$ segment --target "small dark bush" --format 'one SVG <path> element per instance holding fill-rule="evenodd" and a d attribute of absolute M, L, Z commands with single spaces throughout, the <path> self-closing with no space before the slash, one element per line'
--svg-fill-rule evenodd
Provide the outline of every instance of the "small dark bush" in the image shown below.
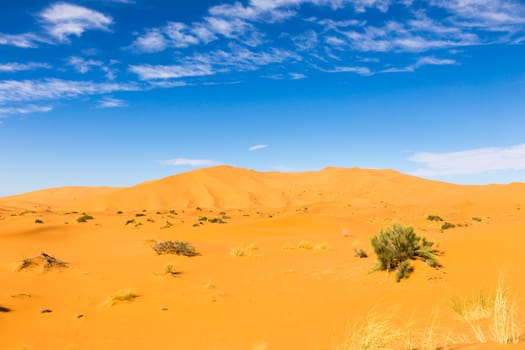
<path fill-rule="evenodd" d="M 212 218 L 207 220 L 211 223 L 226 224 L 226 222 L 220 218 Z"/>
<path fill-rule="evenodd" d="M 131 220 L 127 220 L 125 225 L 127 225 L 135 223 L 135 219 L 129 219 Z"/>
<path fill-rule="evenodd" d="M 411 273 L 412 273 L 414 269 L 411 265 L 409 260 L 406 260 L 400 264 L 397 271 L 396 276 L 395 275 L 396 282 L 400 282 L 402 280 L 400 279 L 408 278 Z"/>
<path fill-rule="evenodd" d="M 183 255 L 189 257 L 191 257 L 199 255 L 195 248 L 188 242 L 176 241 L 163 241 L 165 242 L 155 243 L 153 248 L 157 254 L 161 255 L 166 254 L 170 254 Z"/>
<path fill-rule="evenodd" d="M 209 219 L 205 216 L 201 216 L 197 219 L 200 221 L 206 221 Z"/>
<path fill-rule="evenodd" d="M 429 215 L 427 218 L 427 220 L 432 221 L 443 221 L 443 219 L 439 216 L 433 215 Z"/>
<path fill-rule="evenodd" d="M 472 220 L 479 222 L 480 222 L 483 220 L 479 217 L 472 217 Z"/>
<path fill-rule="evenodd" d="M 432 267 L 437 269 L 441 266 L 435 255 L 439 254 L 439 251 L 433 248 L 434 243 L 426 240 L 426 238 L 417 236 L 412 227 L 404 227 L 397 224 L 382 230 L 379 234 L 371 239 L 371 243 L 378 259 L 377 270 L 395 271 L 400 269 L 402 264 L 404 271 L 400 273 L 401 278 L 406 277 L 410 273 L 406 265 L 410 266 L 410 260 L 422 260 Z"/>
<path fill-rule="evenodd" d="M 44 222 L 40 219 L 36 219 L 35 222 L 35 224 L 43 224 Z"/>
<path fill-rule="evenodd" d="M 7 313 L 12 311 L 12 310 L 8 308 L 1 305 L 0 306 L 0 312 L 3 313 Z"/>
<path fill-rule="evenodd" d="M 197 212 L 198 211 L 202 211 L 202 208 L 198 207 L 196 207 Z"/>
<path fill-rule="evenodd" d="M 162 229 L 166 229 L 171 227 L 172 226 L 174 225 L 170 222 L 168 221 L 167 220 L 165 225 L 160 228 Z"/>
<path fill-rule="evenodd" d="M 443 230 L 454 228 L 456 227 L 456 225 L 452 223 L 446 222 L 441 226 L 442 231 Z"/>
<path fill-rule="evenodd" d="M 147 216 L 143 213 L 138 213 L 134 216 L 138 217 L 142 217 Z"/>
<path fill-rule="evenodd" d="M 123 214 L 123 211 L 117 211 L 118 216 L 119 215 Z"/>
<path fill-rule="evenodd" d="M 82 223 L 88 222 L 89 220 L 93 220 L 94 218 L 95 217 L 85 214 L 83 215 L 77 219 L 77 222 Z"/>
<path fill-rule="evenodd" d="M 367 258 L 368 256 L 366 252 L 362 249 L 361 248 L 359 249 L 354 249 L 354 256 L 360 258 Z"/>

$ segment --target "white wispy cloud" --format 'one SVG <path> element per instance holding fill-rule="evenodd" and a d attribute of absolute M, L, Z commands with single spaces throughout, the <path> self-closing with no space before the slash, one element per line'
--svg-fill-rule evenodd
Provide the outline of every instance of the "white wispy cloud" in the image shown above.
<path fill-rule="evenodd" d="M 269 146 L 264 144 L 259 144 L 257 145 L 252 146 L 247 150 L 251 151 L 255 151 L 267 148 Z"/>
<path fill-rule="evenodd" d="M 443 65 L 456 65 L 457 61 L 453 59 L 438 58 L 431 56 L 423 57 L 418 59 L 416 63 L 400 68 L 388 68 L 381 71 L 381 73 L 394 73 L 409 72 L 413 72 L 419 68 L 426 65 L 434 65 L 438 66 Z"/>
<path fill-rule="evenodd" d="M 62 2 L 58 2 L 52 4 L 41 12 L 39 16 L 43 26 L 49 35 L 61 42 L 68 42 L 71 35 L 79 37 L 87 30 L 96 30 L 109 31 L 109 27 L 113 22 L 112 18 L 100 12 L 78 5 Z"/>
<path fill-rule="evenodd" d="M 407 159 L 410 161 L 421 164 L 422 168 L 416 170 L 413 174 L 419 176 L 440 176 L 470 174 L 478 174 L 493 171 L 516 170 L 525 170 L 525 144 L 506 147 L 499 147 L 474 149 L 463 151 L 443 153 L 417 153 Z"/>
<path fill-rule="evenodd" d="M 195 64 L 173 65 L 169 66 L 161 65 L 152 65 L 146 64 L 144 65 L 131 65 L 129 68 L 130 71 L 138 75 L 141 80 L 169 79 L 189 77 L 195 77 L 215 74 L 211 66 L 206 64 Z"/>
<path fill-rule="evenodd" d="M 88 59 L 87 60 L 81 57 L 77 56 L 73 56 L 68 59 L 68 63 L 72 66 L 79 72 L 83 74 L 84 74 L 90 71 L 92 67 L 99 67 L 103 65 L 103 62 L 98 60 Z"/>
<path fill-rule="evenodd" d="M 36 69 L 52 69 L 51 65 L 44 63 L 33 62 L 25 63 L 11 62 L 7 62 L 9 63 L 0 63 L 0 72 L 13 72 L 26 71 Z"/>
<path fill-rule="evenodd" d="M 3 116 L 19 114 L 26 114 L 48 112 L 50 111 L 54 108 L 50 106 L 45 106 L 33 105 L 29 105 L 14 107 L 6 107 L 0 106 L 0 116 Z"/>
<path fill-rule="evenodd" d="M 21 48 L 37 48 L 40 43 L 46 43 L 48 44 L 52 42 L 48 39 L 44 38 L 43 36 L 32 33 L 14 34 L 10 34 L 0 33 L 0 45 L 13 46 Z"/>
<path fill-rule="evenodd" d="M 137 91 L 143 89 L 135 84 L 117 83 L 108 83 L 106 82 L 100 83 L 89 81 L 81 81 L 54 79 L 45 79 L 41 80 L 0 80 L 0 104 L 4 104 L 14 102 L 18 102 L 44 100 L 55 100 L 71 98 L 87 95 L 107 94 L 117 91 Z"/>
<path fill-rule="evenodd" d="M 212 160 L 204 159 L 194 159 L 180 158 L 177 158 L 169 160 L 164 160 L 160 162 L 162 165 L 171 166 L 189 166 L 193 167 L 210 166 L 216 165 L 219 163 L 217 162 Z"/>
<path fill-rule="evenodd" d="M 128 106 L 126 102 L 120 99 L 118 99 L 110 97 L 104 97 L 98 101 L 97 108 L 117 108 L 126 107 Z"/>

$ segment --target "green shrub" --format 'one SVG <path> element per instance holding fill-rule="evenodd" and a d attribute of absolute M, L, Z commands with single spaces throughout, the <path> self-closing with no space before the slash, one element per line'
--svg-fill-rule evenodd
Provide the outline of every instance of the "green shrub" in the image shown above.
<path fill-rule="evenodd" d="M 432 221 L 443 221 L 443 219 L 439 216 L 433 215 L 429 215 L 427 218 L 427 220 Z"/>
<path fill-rule="evenodd" d="M 142 217 L 147 216 L 143 213 L 138 213 L 134 216 L 138 217 Z"/>
<path fill-rule="evenodd" d="M 437 269 L 441 266 L 435 255 L 439 254 L 439 251 L 433 248 L 434 243 L 426 240 L 426 238 L 417 236 L 412 227 L 396 224 L 380 231 L 379 235 L 375 236 L 370 240 L 378 259 L 376 270 L 385 270 L 389 272 L 397 270 L 401 277 L 399 278 L 405 278 L 410 272 L 410 260 L 421 260 L 425 262 L 430 266 Z M 398 271 L 402 267 L 404 271 Z"/>
<path fill-rule="evenodd" d="M 441 226 L 441 230 L 444 230 L 454 228 L 456 227 L 456 225 L 452 223 L 446 222 Z"/>
<path fill-rule="evenodd" d="M 83 215 L 77 219 L 77 222 L 82 223 L 88 222 L 89 220 L 93 220 L 94 218 L 95 217 L 85 214 Z"/>
<path fill-rule="evenodd" d="M 127 220 L 125 225 L 127 225 L 135 223 L 135 219 L 129 219 L 131 220 Z"/>
<path fill-rule="evenodd" d="M 200 221 L 206 221 L 209 219 L 205 216 L 201 216 L 197 219 Z"/>
<path fill-rule="evenodd" d="M 395 277 L 396 281 L 396 282 L 400 282 L 402 278 L 408 278 L 411 273 L 412 273 L 414 269 L 411 265 L 409 260 L 404 260 L 399 266 Z"/>
<path fill-rule="evenodd" d="M 212 218 L 207 220 L 209 221 L 207 222 L 213 223 L 224 224 L 226 223 L 223 219 L 219 218 Z"/>
<path fill-rule="evenodd" d="M 157 254 L 161 255 L 166 254 L 171 254 L 182 255 L 186 256 L 191 257 L 199 255 L 195 248 L 188 242 L 176 241 L 163 241 L 165 242 L 155 243 L 153 248 Z"/>
<path fill-rule="evenodd" d="M 361 248 L 359 249 L 354 249 L 354 256 L 360 258 L 367 258 L 368 256 L 366 252 L 362 249 Z"/>

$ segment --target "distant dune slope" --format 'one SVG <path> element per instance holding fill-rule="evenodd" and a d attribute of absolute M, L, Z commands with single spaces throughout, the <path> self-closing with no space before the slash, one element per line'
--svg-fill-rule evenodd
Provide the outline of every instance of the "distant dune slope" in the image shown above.
<path fill-rule="evenodd" d="M 19 209 L 32 210 L 40 210 L 51 209 L 70 206 L 78 202 L 94 196 L 106 195 L 115 191 L 119 188 L 105 187 L 63 187 L 59 188 L 46 189 L 13 196 L 0 198 L 0 209 L 11 210 Z"/>
<path fill-rule="evenodd" d="M 434 203 L 448 203 L 452 208 L 456 204 L 465 207 L 493 206 L 494 200 L 516 208 L 525 196 L 525 184 L 477 186 L 462 186 L 427 180 L 407 175 L 391 170 L 377 170 L 354 168 L 326 168 L 320 171 L 295 173 L 261 172 L 227 166 L 220 166 L 196 170 L 158 180 L 150 181 L 128 188 L 98 188 L 72 187 L 44 190 L 0 199 L 0 207 L 37 208 L 60 208 L 90 211 L 189 208 L 201 207 L 206 208 L 287 208 L 320 204 L 327 206 L 347 206 L 356 203 L 361 206 L 382 204 L 413 205 L 420 205 L 422 199 L 430 206 Z"/>

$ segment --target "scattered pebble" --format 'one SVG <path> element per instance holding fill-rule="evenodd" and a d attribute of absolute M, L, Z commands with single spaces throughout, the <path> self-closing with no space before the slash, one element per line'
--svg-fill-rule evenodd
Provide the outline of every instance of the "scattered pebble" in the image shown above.
<path fill-rule="evenodd" d="M 50 313 L 54 312 L 50 309 L 44 308 L 40 310 L 40 313 Z"/>

